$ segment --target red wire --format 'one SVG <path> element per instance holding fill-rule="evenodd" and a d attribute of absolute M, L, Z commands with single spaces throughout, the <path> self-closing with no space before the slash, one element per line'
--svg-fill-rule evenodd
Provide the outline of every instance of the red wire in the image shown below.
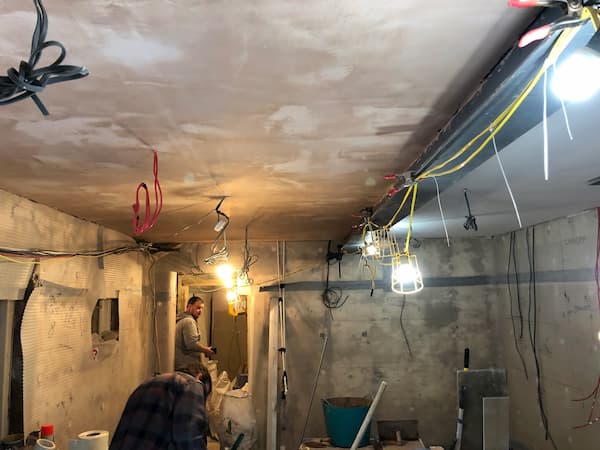
<path fill-rule="evenodd" d="M 588 418 L 587 423 L 580 425 L 574 426 L 573 429 L 579 429 L 591 425 L 600 421 L 600 417 L 593 417 L 598 398 L 598 395 L 600 391 L 600 375 L 592 392 L 587 397 L 571 400 L 575 402 L 581 402 L 593 398 L 591 407 Z M 597 298 L 600 310 L 600 286 L 599 273 L 600 251 L 600 206 L 597 209 L 597 241 L 596 256 L 594 276 L 597 289 Z"/>
<path fill-rule="evenodd" d="M 155 201 L 155 208 L 152 217 L 150 217 L 150 198 L 147 186 L 144 182 L 139 184 L 136 191 L 136 200 L 134 205 L 132 205 L 134 211 L 133 220 L 133 227 L 134 235 L 139 235 L 150 229 L 155 223 L 162 209 L 163 197 L 162 192 L 158 178 L 158 159 L 157 152 L 154 150 L 154 165 L 153 169 L 154 179 Z M 139 212 L 140 208 L 139 193 L 142 188 L 145 192 L 146 201 L 144 219 L 142 225 L 140 222 Z"/>

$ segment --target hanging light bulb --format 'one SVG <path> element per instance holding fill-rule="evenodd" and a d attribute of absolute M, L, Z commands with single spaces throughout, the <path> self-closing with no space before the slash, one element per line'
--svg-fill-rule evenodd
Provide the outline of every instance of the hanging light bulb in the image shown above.
<path fill-rule="evenodd" d="M 577 50 L 571 55 L 566 60 L 556 67 L 552 84 L 552 89 L 556 95 L 564 100 L 573 101 L 577 102 L 587 100 L 600 89 L 600 54 L 589 48 L 585 47 Z"/>
<path fill-rule="evenodd" d="M 364 227 L 363 232 L 363 240 L 362 253 L 363 257 L 375 257 L 379 255 L 379 243 L 375 234 L 375 226 L 369 220 Z"/>
<path fill-rule="evenodd" d="M 234 289 L 228 289 L 226 295 L 227 300 L 228 304 L 236 303 L 238 298 L 237 291 Z"/>
<path fill-rule="evenodd" d="M 376 256 L 379 252 L 378 247 L 371 243 L 366 246 L 365 249 L 366 256 Z"/>
<path fill-rule="evenodd" d="M 219 265 L 216 269 L 216 273 L 218 277 L 222 280 L 230 279 L 233 277 L 234 271 L 234 267 L 229 264 L 221 264 L 223 265 Z"/>
<path fill-rule="evenodd" d="M 401 294 L 409 294 L 418 292 L 423 289 L 423 282 L 422 275 L 419 269 L 416 255 L 415 255 L 405 253 L 396 255 L 392 262 L 392 282 L 391 287 L 394 292 Z"/>
<path fill-rule="evenodd" d="M 235 273 L 235 269 L 229 264 L 221 264 L 216 269 L 216 273 L 219 278 L 222 281 L 225 288 L 230 289 L 235 286 L 235 281 L 234 277 Z"/>
<path fill-rule="evenodd" d="M 552 89 L 557 96 L 562 99 L 575 102 L 587 100 L 600 89 L 600 33 L 595 33 L 586 45 L 575 50 L 556 65 L 552 82 Z"/>

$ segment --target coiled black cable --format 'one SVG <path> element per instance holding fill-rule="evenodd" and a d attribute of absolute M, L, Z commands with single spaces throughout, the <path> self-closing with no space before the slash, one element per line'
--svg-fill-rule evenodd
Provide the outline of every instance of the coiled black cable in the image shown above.
<path fill-rule="evenodd" d="M 48 18 L 41 0 L 33 0 L 37 13 L 37 22 L 33 35 L 30 56 L 28 62 L 20 61 L 19 70 L 11 67 L 7 71 L 7 76 L 0 76 L 0 105 L 11 104 L 30 97 L 43 114 L 47 116 L 49 112 L 37 95 L 43 91 L 47 85 L 82 78 L 90 74 L 85 67 L 61 64 L 66 56 L 66 49 L 59 41 L 45 41 L 48 28 Z M 57 46 L 61 52 L 57 59 L 51 65 L 35 69 L 44 49 Z"/>
<path fill-rule="evenodd" d="M 328 257 L 331 255 L 331 241 L 328 242 L 328 256 L 326 259 L 327 264 L 326 277 L 326 283 L 325 288 L 321 295 L 322 301 L 324 305 L 329 311 L 333 320 L 333 315 L 332 310 L 337 309 L 342 307 L 348 299 L 349 295 L 343 296 L 343 289 L 336 287 L 330 287 L 329 281 L 331 264 Z M 340 277 L 341 279 L 341 259 L 336 258 L 338 263 Z"/>

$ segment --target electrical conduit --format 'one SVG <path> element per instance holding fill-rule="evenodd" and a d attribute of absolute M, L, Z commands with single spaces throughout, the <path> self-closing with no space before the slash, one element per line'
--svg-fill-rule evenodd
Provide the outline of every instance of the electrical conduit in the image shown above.
<path fill-rule="evenodd" d="M 375 397 L 365 417 L 351 447 L 351 450 L 356 450 L 365 432 L 367 427 L 371 420 L 375 410 L 388 384 L 384 381 L 382 381 L 379 387 Z"/>

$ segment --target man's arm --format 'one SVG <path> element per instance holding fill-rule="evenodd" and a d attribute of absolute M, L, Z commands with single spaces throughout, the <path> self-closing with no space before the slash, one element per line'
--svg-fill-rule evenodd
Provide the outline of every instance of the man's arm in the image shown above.
<path fill-rule="evenodd" d="M 197 326 L 193 319 L 189 318 L 190 319 L 182 319 L 185 320 L 183 328 L 183 341 L 185 349 L 193 351 L 199 351 L 203 353 L 208 356 L 214 355 L 214 351 L 209 347 L 205 346 L 200 343 L 200 337 Z"/>

